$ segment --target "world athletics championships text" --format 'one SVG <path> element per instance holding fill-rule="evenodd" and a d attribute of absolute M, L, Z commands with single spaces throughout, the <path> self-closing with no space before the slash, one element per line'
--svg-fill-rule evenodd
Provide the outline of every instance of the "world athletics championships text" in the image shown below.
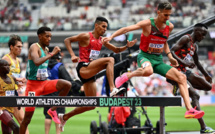
<path fill-rule="evenodd" d="M 84 106 L 91 105 L 96 106 L 97 104 L 97 100 L 95 99 L 71 99 L 73 98 L 69 99 L 58 99 L 42 98 L 38 98 L 34 99 L 30 98 L 16 98 L 17 105 L 22 106 L 31 106 L 48 105 L 60 106 L 65 105 L 73 105 L 71 106 L 79 105 Z"/>

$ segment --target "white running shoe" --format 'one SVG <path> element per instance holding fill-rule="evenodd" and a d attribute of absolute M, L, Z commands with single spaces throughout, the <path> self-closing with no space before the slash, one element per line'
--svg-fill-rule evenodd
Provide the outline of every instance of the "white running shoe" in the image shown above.
<path fill-rule="evenodd" d="M 67 122 L 63 120 L 63 118 L 64 114 L 60 114 L 59 112 L 58 116 L 60 120 L 60 131 L 63 132 L 64 131 L 64 127 L 66 123 Z"/>
<path fill-rule="evenodd" d="M 118 94 L 120 92 L 126 89 L 123 87 L 119 89 L 115 88 L 114 87 L 111 93 L 110 92 L 110 97 L 114 97 L 113 96 Z"/>

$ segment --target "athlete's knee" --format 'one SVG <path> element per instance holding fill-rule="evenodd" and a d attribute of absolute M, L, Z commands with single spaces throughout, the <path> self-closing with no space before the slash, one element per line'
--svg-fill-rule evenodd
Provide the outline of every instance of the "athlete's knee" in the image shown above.
<path fill-rule="evenodd" d="M 153 74 L 153 70 L 152 67 L 148 67 L 144 68 L 139 68 L 139 69 L 143 74 L 141 75 L 145 76 L 149 76 Z"/>
<path fill-rule="evenodd" d="M 115 62 L 113 57 L 108 57 L 107 60 L 108 58 L 108 63 L 114 64 L 114 62 Z"/>
<path fill-rule="evenodd" d="M 70 90 L 72 86 L 71 82 L 65 80 L 64 85 L 65 88 L 69 90 Z"/>
<path fill-rule="evenodd" d="M 186 75 L 185 75 L 181 73 L 180 72 L 178 76 L 177 74 L 177 82 L 178 84 L 182 84 L 186 83 L 187 79 L 186 80 Z"/>
<path fill-rule="evenodd" d="M 212 85 L 211 84 L 207 84 L 209 85 L 206 85 L 204 89 L 206 90 L 204 91 L 210 91 L 212 89 Z"/>

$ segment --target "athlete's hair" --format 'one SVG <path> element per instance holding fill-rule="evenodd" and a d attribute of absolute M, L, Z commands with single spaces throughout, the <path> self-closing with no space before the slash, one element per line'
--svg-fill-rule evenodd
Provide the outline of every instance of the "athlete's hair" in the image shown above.
<path fill-rule="evenodd" d="M 43 26 L 45 27 L 40 27 L 37 31 L 37 35 L 44 33 L 47 31 L 51 31 L 52 30 L 48 27 L 47 27 Z"/>
<path fill-rule="evenodd" d="M 201 23 L 198 23 L 194 25 L 194 28 L 201 27 L 205 27 L 207 30 L 208 28 L 205 24 Z"/>
<path fill-rule="evenodd" d="M 108 24 L 108 20 L 106 18 L 102 17 L 100 17 L 100 16 L 96 18 L 95 23 L 100 23 L 104 21 L 105 22 Z"/>
<path fill-rule="evenodd" d="M 11 44 L 13 46 L 15 46 L 18 41 L 20 41 L 22 43 L 20 36 L 13 34 L 11 35 L 10 36 L 10 40 L 9 38 L 8 44 L 9 50 L 10 48 Z"/>
<path fill-rule="evenodd" d="M 167 1 L 162 1 L 164 2 L 159 3 L 158 8 L 158 10 L 171 10 L 172 8 L 172 4 L 171 3 Z"/>

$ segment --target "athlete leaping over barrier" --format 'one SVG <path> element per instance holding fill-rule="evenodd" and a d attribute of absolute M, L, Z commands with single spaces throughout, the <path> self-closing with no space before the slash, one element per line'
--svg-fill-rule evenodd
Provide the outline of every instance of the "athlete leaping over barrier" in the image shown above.
<path fill-rule="evenodd" d="M 170 16 L 172 12 L 172 7 L 171 3 L 167 2 L 161 2 L 158 6 L 157 17 L 141 21 L 134 25 L 122 28 L 118 30 L 109 37 L 102 38 L 105 43 L 111 40 L 115 37 L 133 30 L 142 29 L 141 39 L 140 46 L 141 51 L 137 57 L 137 61 L 139 68 L 132 72 L 125 73 L 121 76 L 116 79 L 115 83 L 117 87 L 121 87 L 120 86 L 131 78 L 137 76 L 149 76 L 154 73 L 157 73 L 169 79 L 173 80 L 177 82 L 179 86 L 181 95 L 182 96 L 187 110 L 185 114 L 185 118 L 200 118 L 204 115 L 204 111 L 199 111 L 193 108 L 190 103 L 188 90 L 187 85 L 186 76 L 178 71 L 178 70 L 166 64 L 162 60 L 162 56 L 161 54 L 164 50 L 167 56 L 168 56 L 169 60 L 173 66 L 178 66 L 177 60 L 173 58 L 168 45 L 167 40 L 170 33 L 173 29 L 173 24 L 168 21 Z"/>

